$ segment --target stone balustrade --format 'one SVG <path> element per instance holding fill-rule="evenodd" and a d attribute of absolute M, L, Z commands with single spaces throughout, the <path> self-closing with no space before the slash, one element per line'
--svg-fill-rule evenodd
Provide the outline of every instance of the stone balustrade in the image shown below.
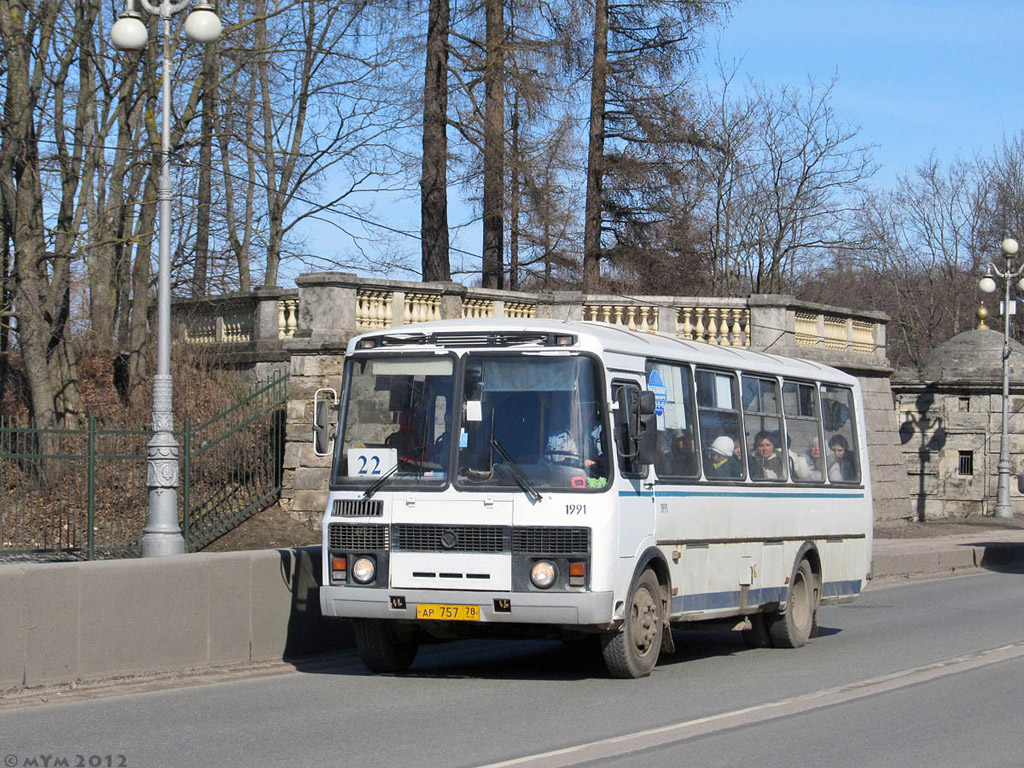
<path fill-rule="evenodd" d="M 641 332 L 664 332 L 689 341 L 762 350 L 807 357 L 848 367 L 861 364 L 886 366 L 885 315 L 801 302 L 786 295 L 756 295 L 744 298 L 653 296 L 611 296 L 568 291 L 528 293 L 474 288 L 451 283 L 423 283 L 369 279 L 345 273 L 302 274 L 296 281 L 297 290 L 260 289 L 248 295 L 238 294 L 174 302 L 180 338 L 188 344 L 258 347 L 283 353 L 286 348 L 307 349 L 311 343 L 343 348 L 349 337 L 362 332 L 441 319 L 552 318 L 607 322 Z"/>

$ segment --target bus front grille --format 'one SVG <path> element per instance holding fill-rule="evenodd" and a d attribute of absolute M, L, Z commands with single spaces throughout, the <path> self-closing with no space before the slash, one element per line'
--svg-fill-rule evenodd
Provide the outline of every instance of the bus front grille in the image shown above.
<path fill-rule="evenodd" d="M 393 530 L 395 551 L 418 552 L 506 553 L 510 551 L 511 543 L 510 528 L 503 526 L 480 526 L 424 524 L 396 524 Z"/>
<path fill-rule="evenodd" d="M 383 514 L 383 502 L 379 500 L 347 499 L 336 499 L 333 503 L 332 516 L 337 517 L 381 517 Z"/>
<path fill-rule="evenodd" d="M 515 528 L 513 532 L 513 551 L 517 554 L 564 555 L 575 555 L 590 554 L 590 529 L 579 527 L 552 527 L 528 526 Z"/>
<path fill-rule="evenodd" d="M 330 523 L 329 528 L 329 545 L 332 550 L 346 551 L 359 550 L 363 551 L 376 550 L 387 550 L 389 546 L 389 531 L 387 525 Z"/>

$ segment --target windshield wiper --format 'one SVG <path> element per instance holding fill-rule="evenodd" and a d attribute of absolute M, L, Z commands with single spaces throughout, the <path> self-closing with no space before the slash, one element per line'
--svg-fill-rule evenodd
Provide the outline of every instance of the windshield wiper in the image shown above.
<path fill-rule="evenodd" d="M 517 464 L 497 440 L 496 438 L 491 438 L 491 445 L 497 450 L 504 460 L 509 471 L 518 486 L 535 502 L 541 501 L 542 497 L 540 493 L 532 486 Z"/>
<path fill-rule="evenodd" d="M 398 470 L 399 465 L 398 462 L 369 486 L 365 491 L 362 497 L 362 500 L 369 500 Z"/>

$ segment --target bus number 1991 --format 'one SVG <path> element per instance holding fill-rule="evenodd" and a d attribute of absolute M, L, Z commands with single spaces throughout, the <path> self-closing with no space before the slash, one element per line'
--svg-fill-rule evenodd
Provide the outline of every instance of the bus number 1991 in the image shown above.
<path fill-rule="evenodd" d="M 586 515 L 586 504 L 566 504 L 566 515 Z"/>

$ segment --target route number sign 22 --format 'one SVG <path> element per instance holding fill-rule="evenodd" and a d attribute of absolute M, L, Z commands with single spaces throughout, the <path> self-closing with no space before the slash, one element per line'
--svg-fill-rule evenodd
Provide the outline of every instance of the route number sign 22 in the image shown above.
<path fill-rule="evenodd" d="M 352 448 L 347 451 L 348 465 L 348 476 L 355 477 L 375 478 L 384 475 L 397 464 L 397 449 L 391 448 Z"/>

